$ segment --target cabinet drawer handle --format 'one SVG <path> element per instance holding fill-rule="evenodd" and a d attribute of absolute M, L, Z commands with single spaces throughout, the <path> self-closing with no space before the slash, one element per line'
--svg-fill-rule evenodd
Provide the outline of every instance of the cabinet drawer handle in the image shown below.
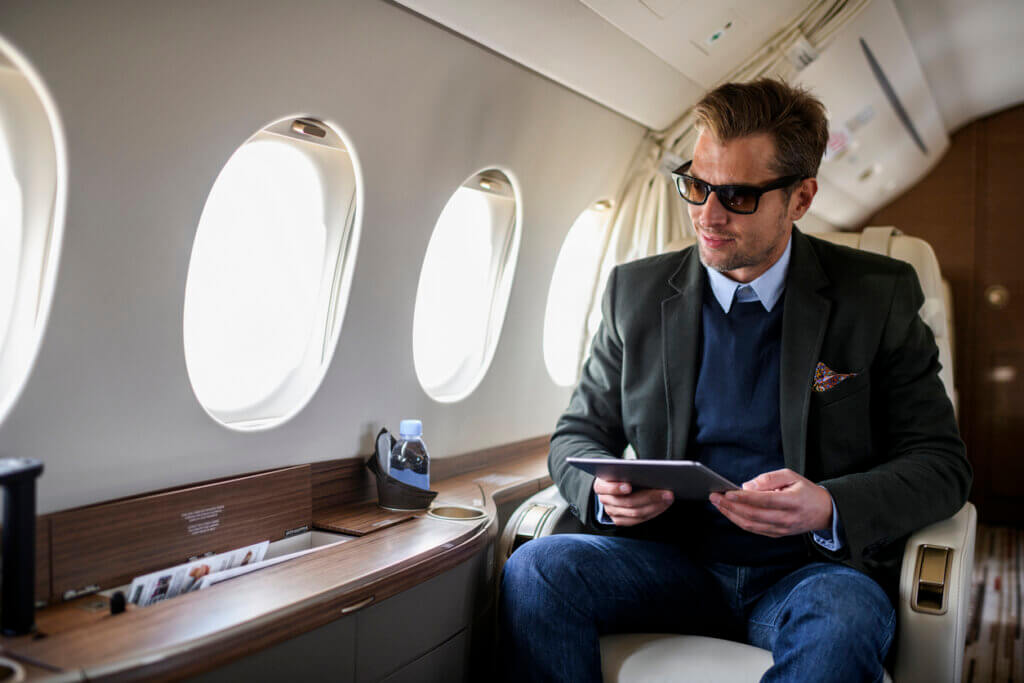
<path fill-rule="evenodd" d="M 372 595 L 363 600 L 351 605 L 342 608 L 341 612 L 343 615 L 351 613 L 360 609 L 370 604 L 374 601 L 375 597 Z"/>

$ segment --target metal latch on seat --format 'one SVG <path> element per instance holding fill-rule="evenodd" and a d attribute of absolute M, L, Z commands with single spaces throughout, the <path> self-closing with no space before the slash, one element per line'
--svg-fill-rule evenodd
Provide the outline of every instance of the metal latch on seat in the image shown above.
<path fill-rule="evenodd" d="M 918 549 L 914 578 L 914 586 L 911 607 L 915 611 L 934 614 L 944 614 L 947 610 L 948 583 L 953 550 L 948 547 L 923 544 Z"/>
<path fill-rule="evenodd" d="M 524 543 L 535 538 L 537 534 L 543 527 L 544 522 L 555 508 L 555 505 L 537 504 L 531 504 L 522 517 L 516 529 L 515 537 L 509 551 L 510 555 L 515 550 Z"/>

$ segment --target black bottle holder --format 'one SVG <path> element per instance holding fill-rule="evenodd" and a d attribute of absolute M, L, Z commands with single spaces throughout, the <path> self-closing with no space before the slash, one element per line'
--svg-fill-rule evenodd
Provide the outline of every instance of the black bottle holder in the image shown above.
<path fill-rule="evenodd" d="M 436 491 L 425 490 L 408 484 L 392 477 L 381 470 L 376 452 L 367 461 L 366 466 L 375 476 L 378 494 L 378 504 L 385 509 L 400 511 L 415 511 L 426 510 L 437 495 Z M 392 448 L 395 442 L 393 438 L 389 436 Z"/>

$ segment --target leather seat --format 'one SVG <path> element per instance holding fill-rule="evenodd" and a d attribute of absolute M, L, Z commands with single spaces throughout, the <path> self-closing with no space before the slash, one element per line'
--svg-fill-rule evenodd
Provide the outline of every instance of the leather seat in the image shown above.
<path fill-rule="evenodd" d="M 899 683 L 959 681 L 962 675 L 977 519 L 973 504 L 967 503 L 955 516 L 917 531 L 906 542 L 900 581 L 897 636 L 885 680 Z M 602 667 L 605 683 L 641 683 L 699 681 L 755 681 L 772 665 L 771 653 L 758 647 L 709 637 L 672 634 L 618 634 L 601 638 Z M 952 361 L 952 330 L 948 287 L 942 280 L 934 252 L 924 240 L 900 235 L 893 227 L 867 228 L 863 233 L 826 233 L 813 235 L 835 243 L 888 255 L 911 263 L 917 272 L 926 298 L 920 314 L 935 334 L 942 366 L 941 378 L 956 408 Z M 517 509 L 503 531 L 499 552 L 502 563 L 522 543 L 548 534 L 583 531 L 554 485 L 532 496 Z M 669 245 L 669 250 L 683 249 L 693 243 L 692 238 Z"/>

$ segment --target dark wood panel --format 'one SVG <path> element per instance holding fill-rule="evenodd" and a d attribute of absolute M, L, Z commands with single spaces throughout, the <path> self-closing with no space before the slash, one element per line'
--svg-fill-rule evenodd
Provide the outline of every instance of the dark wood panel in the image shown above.
<path fill-rule="evenodd" d="M 894 225 L 906 234 L 923 239 L 933 247 L 944 278 L 950 282 L 953 296 L 954 332 L 954 380 L 960 396 L 960 424 L 962 435 L 973 453 L 971 400 L 973 396 L 971 339 L 974 322 L 976 279 L 975 257 L 977 186 L 977 160 L 978 132 L 976 126 L 969 126 L 952 136 L 950 148 L 934 169 L 913 188 L 870 218 L 868 225 Z"/>
<path fill-rule="evenodd" d="M 307 464 L 271 472 L 55 513 L 50 516 L 51 528 L 52 596 L 92 585 L 109 587 L 130 581 L 134 576 L 183 562 L 189 558 L 211 552 L 220 552 L 251 543 L 282 538 L 286 531 L 311 524 L 310 489 L 310 469 Z"/>
<path fill-rule="evenodd" d="M 484 468 L 499 470 L 504 462 L 527 456 L 547 455 L 550 435 L 539 436 L 451 457 L 431 459 L 431 481 L 438 481 Z"/>
<path fill-rule="evenodd" d="M 972 123 L 952 136 L 950 149 L 937 166 L 919 184 L 870 218 L 868 224 L 894 224 L 908 234 L 921 237 L 933 245 L 944 275 L 953 287 L 956 376 L 960 397 L 960 426 L 970 459 L 976 471 L 972 496 L 982 520 L 994 523 L 1024 524 L 1024 499 L 1006 486 L 1021 481 L 1016 451 L 1021 433 L 1021 396 L 1024 371 L 1014 353 L 1024 347 L 1024 270 L 1017 263 L 1024 243 L 1024 234 L 1019 229 L 1019 164 L 1024 155 L 1024 106 L 1017 106 Z M 992 308 L 986 299 L 986 288 L 995 285 L 1005 286 L 1010 298 L 1005 308 Z"/>
<path fill-rule="evenodd" d="M 1024 352 L 1024 271 L 1019 263 L 1024 246 L 1024 235 L 1020 229 L 1020 168 L 1024 153 L 1024 107 L 1016 107 L 982 120 L 979 165 L 980 196 L 978 220 L 983 229 L 979 231 L 977 256 L 979 287 L 977 326 L 973 337 L 980 362 L 975 375 L 978 387 L 975 406 L 984 438 L 980 472 L 986 506 L 982 512 L 986 520 L 1017 524 L 1024 523 L 1024 497 L 1019 493 L 1023 480 L 1019 452 L 1024 416 Z M 987 289 L 997 286 L 1004 287 L 1009 296 L 1005 306 L 992 306 L 985 296 Z"/>
<path fill-rule="evenodd" d="M 1017 107 L 984 120 L 984 155 L 982 159 L 983 181 L 979 219 L 986 228 L 980 233 L 978 261 L 980 283 L 983 291 L 993 285 L 1004 285 L 1010 294 L 1006 307 L 994 307 L 984 302 L 979 319 L 984 347 L 997 352 L 1014 351 L 1024 347 L 1024 270 L 1021 266 L 1021 256 L 1024 251 L 1024 233 L 1021 229 L 1021 166 L 1024 159 L 1024 107 Z"/>
<path fill-rule="evenodd" d="M 315 462 L 311 464 L 312 500 L 312 513 L 317 514 L 327 509 L 376 498 L 376 488 L 372 477 L 365 466 L 367 456 Z"/>
<path fill-rule="evenodd" d="M 313 528 L 358 536 L 362 536 L 388 527 L 413 518 L 414 512 L 397 512 L 383 509 L 374 501 L 370 501 L 352 505 L 326 509 L 313 515 Z"/>
<path fill-rule="evenodd" d="M 990 435 L 993 449 L 991 467 L 998 468 L 999 476 L 991 477 L 990 495 L 994 497 L 1020 500 L 1021 488 L 1024 483 L 1024 458 L 1010 456 L 1014 449 L 1019 449 L 1024 442 L 1024 383 L 1018 375 L 1024 371 L 1024 351 L 1009 351 L 994 353 L 989 360 L 994 373 L 1014 369 L 1017 374 L 1010 379 L 989 378 L 991 390 L 986 402 L 990 408 Z"/>
<path fill-rule="evenodd" d="M 35 597 L 36 601 L 48 601 L 51 594 L 50 551 L 50 515 L 36 517 L 36 534 Z"/>

